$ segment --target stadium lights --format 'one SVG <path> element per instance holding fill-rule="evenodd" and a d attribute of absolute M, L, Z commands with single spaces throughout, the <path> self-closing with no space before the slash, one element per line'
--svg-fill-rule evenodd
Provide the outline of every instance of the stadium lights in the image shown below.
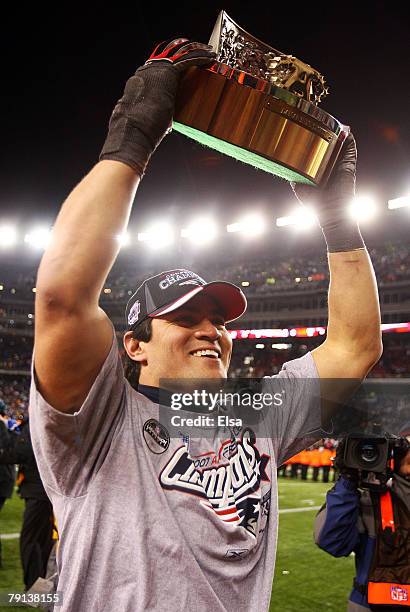
<path fill-rule="evenodd" d="M 405 196 L 389 200 L 388 201 L 388 209 L 392 210 L 404 207 L 409 207 L 410 205 L 410 195 L 406 195 L 408 196 Z"/>
<path fill-rule="evenodd" d="M 226 229 L 228 233 L 242 232 L 246 237 L 251 237 L 261 235 L 266 229 L 266 224 L 264 219 L 261 215 L 257 214 L 249 214 L 242 218 L 240 221 L 227 225 Z"/>
<path fill-rule="evenodd" d="M 129 233 L 125 232 L 122 233 L 117 235 L 116 238 L 120 245 L 120 248 L 126 247 L 130 245 L 131 241 L 131 238 Z"/>
<path fill-rule="evenodd" d="M 199 218 L 192 222 L 188 227 L 181 230 L 181 238 L 188 238 L 194 245 L 201 245 L 209 243 L 217 236 L 218 232 L 217 226 L 213 220 L 209 218 Z"/>
<path fill-rule="evenodd" d="M 138 233 L 138 241 L 148 242 L 149 246 L 155 249 L 164 247 L 169 245 L 174 242 L 174 231 L 172 227 L 169 223 L 165 222 L 160 222 L 154 224 L 148 228 L 149 229 L 145 232 Z"/>
<path fill-rule="evenodd" d="M 365 222 L 372 219 L 376 216 L 378 212 L 378 208 L 375 199 L 369 195 L 363 196 L 356 196 L 351 204 L 349 208 L 349 213 L 352 218 L 359 222 Z"/>
<path fill-rule="evenodd" d="M 312 208 L 305 206 L 301 205 L 290 215 L 284 217 L 280 217 L 276 219 L 276 227 L 284 227 L 292 225 L 299 229 L 305 230 L 310 228 L 318 223 L 316 214 Z"/>
<path fill-rule="evenodd" d="M 2 225 L 0 228 L 0 248 L 9 248 L 15 245 L 17 241 L 17 233 L 16 229 L 12 226 L 8 225 Z"/>
<path fill-rule="evenodd" d="M 51 229 L 44 227 L 35 227 L 32 231 L 25 235 L 24 241 L 32 247 L 40 250 L 46 248 L 50 240 L 51 234 Z"/>
<path fill-rule="evenodd" d="M 281 350 L 285 350 L 291 348 L 292 346 L 292 344 L 283 343 L 280 343 L 276 344 L 272 344 L 271 347 L 273 349 Z"/>

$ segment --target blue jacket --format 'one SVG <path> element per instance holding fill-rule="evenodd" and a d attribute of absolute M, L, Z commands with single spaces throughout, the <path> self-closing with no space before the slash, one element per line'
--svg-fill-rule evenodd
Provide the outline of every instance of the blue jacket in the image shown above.
<path fill-rule="evenodd" d="M 375 525 L 372 503 L 368 490 L 360 492 L 352 482 L 341 476 L 331 490 L 327 493 L 326 504 L 319 512 L 315 520 L 315 542 L 322 549 L 335 557 L 349 556 L 353 552 L 355 553 L 356 575 L 355 584 L 349 598 L 348 610 L 364 610 L 369 609 L 366 588 L 376 540 Z"/>

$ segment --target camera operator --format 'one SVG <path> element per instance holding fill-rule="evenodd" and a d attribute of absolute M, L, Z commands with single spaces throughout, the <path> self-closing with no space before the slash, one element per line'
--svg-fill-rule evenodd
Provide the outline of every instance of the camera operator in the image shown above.
<path fill-rule="evenodd" d="M 335 464 L 339 471 L 339 477 L 335 485 L 327 494 L 326 503 L 315 518 L 315 541 L 318 546 L 336 558 L 355 553 L 356 574 L 348 605 L 348 612 L 358 612 L 368 610 L 399 610 L 410 606 L 410 424 L 399 438 L 386 438 L 386 468 L 384 473 L 364 473 L 358 469 L 352 468 L 346 458 L 349 439 L 342 440 L 337 450 Z"/>

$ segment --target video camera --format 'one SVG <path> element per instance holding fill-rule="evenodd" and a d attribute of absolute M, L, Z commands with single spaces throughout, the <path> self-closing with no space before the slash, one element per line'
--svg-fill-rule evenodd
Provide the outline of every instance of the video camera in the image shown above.
<path fill-rule="evenodd" d="M 402 459 L 410 449 L 410 442 L 405 438 L 387 434 L 383 435 L 354 434 L 349 435 L 340 442 L 336 456 L 335 465 L 343 475 L 343 472 L 348 478 L 356 480 L 360 487 L 375 490 L 385 489 L 386 484 L 400 464 Z"/>

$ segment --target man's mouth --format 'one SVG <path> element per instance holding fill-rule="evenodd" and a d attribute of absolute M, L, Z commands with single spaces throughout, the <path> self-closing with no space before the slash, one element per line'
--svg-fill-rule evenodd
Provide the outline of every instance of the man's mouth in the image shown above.
<path fill-rule="evenodd" d="M 207 349 L 203 350 L 198 350 L 191 353 L 191 355 L 196 356 L 194 357 L 199 357 L 211 359 L 220 359 L 220 354 L 215 350 L 210 349 Z"/>

